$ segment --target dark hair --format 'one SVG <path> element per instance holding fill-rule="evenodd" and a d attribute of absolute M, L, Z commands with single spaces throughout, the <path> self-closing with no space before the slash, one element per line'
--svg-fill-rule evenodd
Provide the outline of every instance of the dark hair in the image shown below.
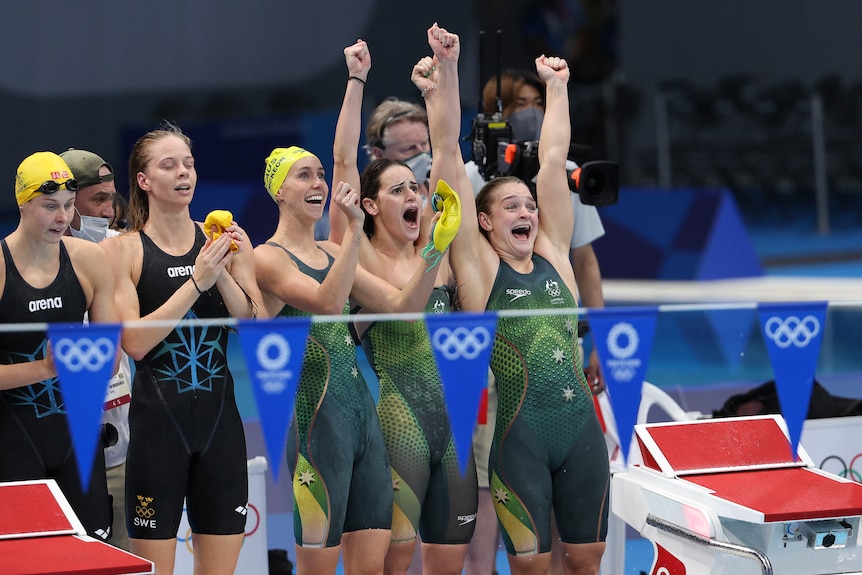
<path fill-rule="evenodd" d="M 139 138 L 133 146 L 129 162 L 129 203 L 127 217 L 128 231 L 140 231 L 149 217 L 149 205 L 147 193 L 140 188 L 137 181 L 137 174 L 145 170 L 152 157 L 150 151 L 153 144 L 164 138 L 172 136 L 178 137 L 186 143 L 191 150 L 192 144 L 190 139 L 176 124 L 166 121 L 157 129 L 149 132 Z"/>
<path fill-rule="evenodd" d="M 360 179 L 360 196 L 361 200 L 368 198 L 372 200 L 376 200 L 381 186 L 381 179 L 383 174 L 390 168 L 397 166 L 401 166 L 410 169 L 403 161 L 389 158 L 380 158 L 371 161 L 366 167 L 362 173 Z M 361 203 L 363 211 L 366 213 L 363 229 L 368 238 L 372 237 L 375 230 L 375 226 L 373 218 Z"/>
<path fill-rule="evenodd" d="M 477 215 L 480 213 L 490 213 L 492 201 L 492 195 L 496 190 L 504 185 L 512 183 L 527 186 L 521 179 L 514 176 L 505 176 L 503 177 L 493 178 L 484 185 L 476 196 L 476 205 Z M 489 233 L 480 226 L 480 232 L 487 238 Z"/>
<path fill-rule="evenodd" d="M 500 92 L 502 108 L 502 116 L 505 118 L 512 114 L 517 105 L 519 93 L 522 86 L 526 84 L 534 87 L 544 98 L 545 92 L 545 85 L 539 77 L 534 73 L 522 70 L 510 70 L 502 71 L 500 78 Z M 497 80 L 496 76 L 488 80 L 483 88 L 482 97 L 484 113 L 489 114 L 496 112 L 496 96 Z"/>

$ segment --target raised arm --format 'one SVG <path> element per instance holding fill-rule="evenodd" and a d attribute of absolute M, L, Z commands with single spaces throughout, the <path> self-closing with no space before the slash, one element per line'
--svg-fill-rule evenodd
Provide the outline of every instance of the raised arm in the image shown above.
<path fill-rule="evenodd" d="M 460 193 L 462 220 L 460 229 L 449 250 L 449 260 L 457 279 L 461 301 L 471 310 L 483 309 L 487 294 L 477 285 L 490 285 L 488 279 L 495 269 L 490 262 L 498 262 L 498 258 L 479 232 L 475 201 L 472 196 L 472 187 L 466 172 L 459 143 L 461 116 L 460 93 L 458 70 L 458 59 L 460 55 L 460 43 L 458 37 L 435 24 L 428 31 L 428 42 L 434 54 L 432 70 L 425 79 L 422 74 L 414 74 L 414 82 L 425 94 L 425 100 L 429 121 L 430 136 L 434 159 L 432 166 L 432 178 L 443 178 Z M 461 290 L 462 286 L 468 286 L 467 290 Z"/>
<path fill-rule="evenodd" d="M 546 108 L 539 139 L 539 171 L 537 177 L 537 202 L 539 210 L 539 234 L 537 238 L 536 251 L 542 252 L 551 249 L 568 262 L 569 243 L 573 230 L 574 220 L 565 167 L 571 136 L 568 90 L 569 70 L 565 60 L 557 57 L 540 56 L 535 61 L 538 74 L 546 85 Z M 550 246 L 543 246 L 543 238 L 550 242 Z"/>
<path fill-rule="evenodd" d="M 356 190 L 360 190 L 360 174 L 358 168 L 358 152 L 361 133 L 362 105 L 364 88 L 371 65 L 371 57 L 366 43 L 359 39 L 356 43 L 344 49 L 348 75 L 344 98 L 337 122 L 333 147 L 334 166 L 332 180 L 334 188 L 335 182 L 345 182 Z M 329 209 L 330 225 L 330 240 L 338 244 L 342 243 L 344 233 L 348 226 L 345 214 L 340 210 Z"/>
<path fill-rule="evenodd" d="M 423 58 L 414 68 L 411 79 L 424 96 L 429 125 L 429 134 L 434 160 L 431 167 L 430 189 L 432 193 L 436 189 L 437 181 L 443 179 L 452 186 L 456 185 L 458 165 L 455 159 L 456 154 L 460 157 L 459 137 L 461 116 L 458 69 L 458 61 L 461 47 L 459 37 L 435 24 L 427 32 L 429 45 L 434 53 L 433 58 Z"/>

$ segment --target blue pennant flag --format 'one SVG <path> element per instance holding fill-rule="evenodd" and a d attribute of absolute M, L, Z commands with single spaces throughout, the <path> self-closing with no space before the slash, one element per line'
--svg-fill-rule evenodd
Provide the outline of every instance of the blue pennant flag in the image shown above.
<path fill-rule="evenodd" d="M 497 316 L 492 313 L 463 313 L 428 315 L 426 322 L 441 378 L 457 455 L 462 475 L 465 471 L 472 452 L 472 436 L 477 420 L 478 411 L 483 389 L 486 384 L 491 352 L 495 335 Z"/>
<path fill-rule="evenodd" d="M 284 457 L 286 439 L 304 358 L 306 343 L 311 321 L 310 317 L 278 318 L 267 321 L 243 320 L 238 321 L 238 333 L 250 380 L 255 397 L 261 426 L 274 478 L 278 479 L 281 461 Z"/>
<path fill-rule="evenodd" d="M 603 376 L 606 382 L 617 429 L 624 461 L 628 462 L 628 452 L 640 404 L 643 384 L 651 351 L 658 311 L 658 307 L 615 307 L 588 311 L 589 324 L 601 363 Z"/>
<path fill-rule="evenodd" d="M 121 328 L 120 324 L 98 324 L 52 324 L 48 326 L 48 335 L 61 389 L 82 486 L 88 488 L 96 450 L 100 445 L 100 422 L 109 382 L 115 372 Z"/>
<path fill-rule="evenodd" d="M 787 424 L 792 456 L 796 457 L 797 447 L 808 411 L 825 322 L 827 302 L 806 302 L 798 303 L 758 304 L 758 315 L 773 371 L 782 414 Z"/>

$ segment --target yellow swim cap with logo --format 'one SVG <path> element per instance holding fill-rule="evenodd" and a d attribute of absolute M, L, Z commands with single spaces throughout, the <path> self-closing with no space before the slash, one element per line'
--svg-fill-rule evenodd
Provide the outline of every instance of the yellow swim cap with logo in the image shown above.
<path fill-rule="evenodd" d="M 314 154 L 302 148 L 296 146 L 292 146 L 288 148 L 275 148 L 265 160 L 264 184 L 269 194 L 274 200 L 292 165 L 298 160 L 305 157 L 316 157 Z"/>

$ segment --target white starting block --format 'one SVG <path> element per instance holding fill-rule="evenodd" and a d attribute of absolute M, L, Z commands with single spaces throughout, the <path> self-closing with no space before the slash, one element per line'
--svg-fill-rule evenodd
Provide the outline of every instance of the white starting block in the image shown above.
<path fill-rule="evenodd" d="M 88 536 L 83 526 L 54 480 L 53 479 L 0 483 L 0 571 L 5 575 L 122 575 L 139 575 L 152 574 L 154 568 L 151 562 Z"/>
<path fill-rule="evenodd" d="M 768 575 L 843 574 L 862 573 L 862 543 L 859 536 L 862 511 L 862 485 L 816 468 L 801 446 L 793 459 L 784 420 L 779 416 L 762 416 L 637 425 L 635 431 L 642 462 L 612 476 L 612 512 L 639 531 L 643 537 L 653 542 L 656 554 L 650 575 L 689 575 L 696 574 Z"/>

